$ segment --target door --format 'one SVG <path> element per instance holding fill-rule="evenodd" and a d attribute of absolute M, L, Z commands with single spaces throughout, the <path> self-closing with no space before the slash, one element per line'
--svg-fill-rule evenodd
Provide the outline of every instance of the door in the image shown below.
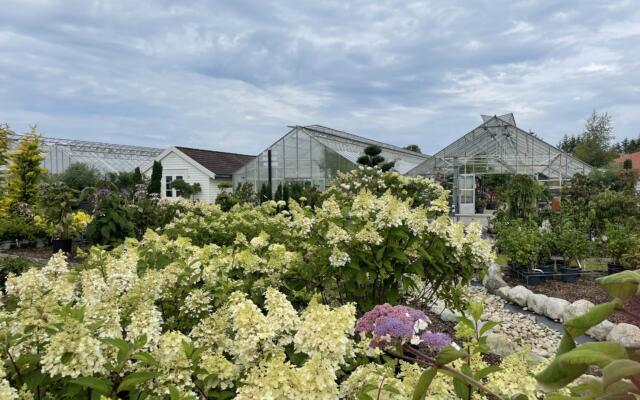
<path fill-rule="evenodd" d="M 459 196 L 460 214 L 475 214 L 475 174 L 460 174 L 459 177 Z"/>

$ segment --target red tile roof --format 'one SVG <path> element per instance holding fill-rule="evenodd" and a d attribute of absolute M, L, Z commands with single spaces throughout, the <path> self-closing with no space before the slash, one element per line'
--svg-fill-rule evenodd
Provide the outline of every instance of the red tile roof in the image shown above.
<path fill-rule="evenodd" d="M 615 160 L 615 162 L 622 163 L 629 158 L 632 162 L 632 169 L 635 170 L 640 170 L 640 152 L 634 152 L 636 153 L 625 154 L 621 154 L 618 159 Z"/>
<path fill-rule="evenodd" d="M 220 177 L 231 177 L 232 173 L 256 157 L 256 156 L 233 153 L 215 151 L 176 146 L 176 148 L 213 173 Z"/>

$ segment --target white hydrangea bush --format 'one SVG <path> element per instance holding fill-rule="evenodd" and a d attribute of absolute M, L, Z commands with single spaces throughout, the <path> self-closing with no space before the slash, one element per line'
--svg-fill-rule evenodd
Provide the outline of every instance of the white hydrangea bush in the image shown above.
<path fill-rule="evenodd" d="M 353 333 L 357 312 L 353 303 L 331 308 L 314 298 L 300 313 L 278 289 L 268 287 L 264 293 L 264 307 L 259 307 L 242 292 L 236 291 L 220 301 L 217 307 L 203 278 L 207 260 L 198 253 L 156 269 L 140 268 L 140 254 L 132 241 L 127 250 L 117 249 L 110 253 L 97 251 L 84 268 L 71 268 L 61 253 L 53 256 L 44 268 L 30 270 L 19 276 L 10 276 L 7 282 L 7 300 L 1 311 L 0 339 L 9 370 L 0 369 L 0 399 L 33 398 L 85 398 L 92 393 L 110 398 L 184 398 L 191 399 L 214 398 L 224 392 L 239 399 L 297 399 L 301 398 L 336 399 L 339 389 L 337 373 L 354 358 Z M 288 354 L 297 354 L 296 361 L 291 360 Z M 162 240 L 150 234 L 150 241 Z M 200 278 L 194 279 L 195 271 L 200 271 Z M 174 297 L 183 292 L 183 299 Z"/>

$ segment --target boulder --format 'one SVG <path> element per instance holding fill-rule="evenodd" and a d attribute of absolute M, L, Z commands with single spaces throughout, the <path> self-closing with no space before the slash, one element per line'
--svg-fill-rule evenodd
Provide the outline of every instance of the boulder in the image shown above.
<path fill-rule="evenodd" d="M 508 300 L 508 295 L 511 288 L 509 286 L 505 286 L 496 290 L 496 295 L 497 295 L 502 298 Z"/>
<path fill-rule="evenodd" d="M 548 297 L 548 298 L 545 304 L 545 315 L 550 318 L 554 320 L 560 320 L 564 313 L 565 308 L 571 304 L 566 300 L 552 297 Z"/>
<path fill-rule="evenodd" d="M 586 334 L 597 340 L 602 341 L 606 340 L 609 333 L 614 328 L 615 324 L 607 320 L 606 320 L 593 327 L 587 330 Z"/>
<path fill-rule="evenodd" d="M 492 275 L 488 274 L 484 276 L 482 282 L 483 286 L 489 291 L 493 293 L 500 288 L 507 286 L 509 285 L 503 280 L 501 276 L 497 275 Z"/>
<path fill-rule="evenodd" d="M 575 316 L 581 315 L 585 313 L 595 305 L 591 302 L 585 299 L 581 299 L 572 303 L 566 307 L 563 313 L 562 320 L 565 321 Z"/>
<path fill-rule="evenodd" d="M 445 321 L 450 322 L 458 322 L 458 317 L 462 316 L 463 315 L 459 312 L 448 309 L 444 309 L 440 315 L 440 318 Z"/>
<path fill-rule="evenodd" d="M 619 323 L 613 327 L 607 336 L 607 341 L 610 341 L 618 343 L 625 347 L 634 348 L 640 348 L 640 328 L 634 325 L 629 324 L 625 323 Z"/>
<path fill-rule="evenodd" d="M 521 285 L 519 285 L 510 289 L 508 293 L 508 298 L 513 302 L 523 307 L 527 306 L 528 297 L 533 294 L 530 290 Z"/>
<path fill-rule="evenodd" d="M 545 315 L 545 307 L 548 296 L 541 294 L 531 294 L 527 300 L 527 307 L 532 311 L 538 314 Z"/>
<path fill-rule="evenodd" d="M 505 357 L 519 350 L 519 346 L 511 340 L 506 336 L 501 334 L 494 333 L 490 333 L 486 335 L 487 345 L 488 345 L 492 353 L 496 354 L 502 357 Z"/>

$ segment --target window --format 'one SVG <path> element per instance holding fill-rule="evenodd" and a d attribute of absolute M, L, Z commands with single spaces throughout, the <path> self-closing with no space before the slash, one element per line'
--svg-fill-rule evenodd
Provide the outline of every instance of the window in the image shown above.
<path fill-rule="evenodd" d="M 175 196 L 177 197 L 181 197 L 181 191 L 177 190 L 175 190 Z M 183 180 L 183 177 L 181 176 L 176 176 L 175 180 Z"/>
<path fill-rule="evenodd" d="M 173 197 L 173 191 L 171 187 L 171 183 L 173 179 L 172 176 L 167 176 L 165 177 L 166 185 L 165 196 L 168 197 Z"/>

